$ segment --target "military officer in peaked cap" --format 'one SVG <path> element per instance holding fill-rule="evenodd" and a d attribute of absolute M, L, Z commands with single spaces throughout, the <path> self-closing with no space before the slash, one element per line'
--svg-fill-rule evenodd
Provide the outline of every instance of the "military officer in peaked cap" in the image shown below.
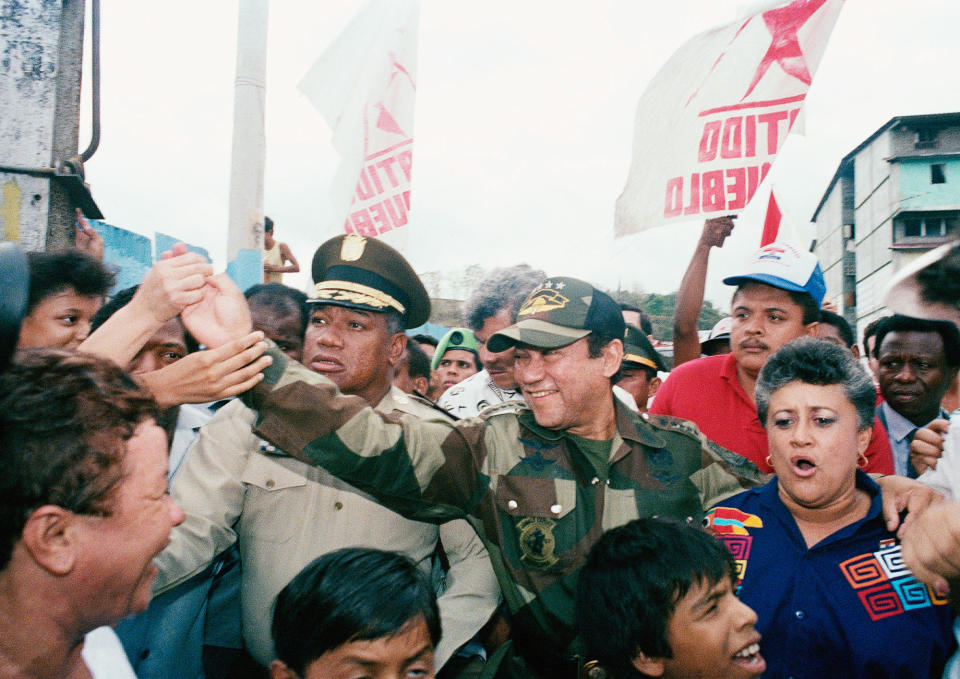
<path fill-rule="evenodd" d="M 487 553 L 474 530 L 464 521 L 426 523 L 407 519 L 295 456 L 300 451 L 279 440 L 265 441 L 255 431 L 256 413 L 238 400 L 223 407 L 202 430 L 171 491 L 188 516 L 158 560 L 160 572 L 154 588 L 161 593 L 204 569 L 215 556 L 237 541 L 241 552 L 243 573 L 242 600 L 244 637 L 249 652 L 264 666 L 275 658 L 270 637 L 272 604 L 279 591 L 314 558 L 346 546 L 364 546 L 403 553 L 428 570 L 439 536 L 450 565 L 447 589 L 439 599 L 443 635 L 434 655 L 438 669 L 462 645 L 472 638 L 495 610 L 500 592 Z M 298 366 L 298 372 L 329 386 L 335 393 L 362 397 L 347 399 L 384 422 L 449 417 L 392 386 L 393 372 L 407 344 L 404 329 L 421 325 L 429 317 L 429 297 L 416 274 L 401 254 L 381 241 L 356 235 L 344 235 L 327 240 L 317 251 L 311 264 L 315 285 L 309 296 L 310 314 L 303 345 L 303 366 L 284 357 L 284 363 Z M 300 420 L 309 402 L 299 402 Z"/>
<path fill-rule="evenodd" d="M 627 324 L 624 342 L 624 356 L 620 372 L 615 383 L 630 394 L 634 399 L 639 412 L 646 412 L 648 400 L 654 396 L 661 382 L 658 372 L 667 372 L 667 368 L 662 357 L 642 331 L 634 326 Z"/>
<path fill-rule="evenodd" d="M 321 245 L 315 253 L 312 263 L 312 274 L 315 285 L 309 297 L 311 302 L 381 312 L 398 313 L 404 329 L 418 327 L 428 320 L 430 312 L 429 296 L 418 276 L 400 253 L 382 241 L 353 234 L 333 237 Z"/>

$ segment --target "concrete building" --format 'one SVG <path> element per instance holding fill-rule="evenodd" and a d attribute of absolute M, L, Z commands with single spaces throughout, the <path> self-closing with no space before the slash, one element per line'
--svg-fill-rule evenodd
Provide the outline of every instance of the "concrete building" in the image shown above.
<path fill-rule="evenodd" d="M 883 296 L 887 283 L 895 272 L 918 256 L 958 234 L 960 223 L 960 113 L 935 114 L 893 117 L 842 159 L 812 218 L 817 228 L 816 253 L 823 266 L 829 297 L 838 298 L 841 312 L 859 333 L 866 324 L 884 312 Z"/>

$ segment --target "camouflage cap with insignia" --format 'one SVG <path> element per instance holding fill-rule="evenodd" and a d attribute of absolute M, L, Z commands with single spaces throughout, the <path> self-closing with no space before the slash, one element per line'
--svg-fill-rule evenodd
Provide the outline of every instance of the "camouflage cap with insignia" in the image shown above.
<path fill-rule="evenodd" d="M 312 274 L 315 285 L 308 296 L 308 302 L 335 305 L 378 312 L 395 311 L 403 316 L 405 328 L 415 328 L 426 322 L 430 314 L 430 298 L 420 279 L 405 258 L 392 247 L 379 240 L 354 234 L 344 234 L 328 240 L 317 249 L 312 262 Z"/>
<path fill-rule="evenodd" d="M 623 365 L 628 366 L 641 366 L 655 369 L 660 372 L 667 372 L 667 367 L 662 358 L 647 337 L 640 329 L 628 324 L 625 331 Z"/>
<path fill-rule="evenodd" d="M 518 344 L 524 344 L 537 348 L 556 348 L 568 345 L 592 333 L 596 333 L 618 338 L 623 338 L 625 326 L 619 305 L 608 295 L 579 279 L 564 277 L 551 277 L 534 289 L 526 299 L 517 314 L 517 322 L 490 337 L 486 346 L 492 352 L 500 352 Z"/>

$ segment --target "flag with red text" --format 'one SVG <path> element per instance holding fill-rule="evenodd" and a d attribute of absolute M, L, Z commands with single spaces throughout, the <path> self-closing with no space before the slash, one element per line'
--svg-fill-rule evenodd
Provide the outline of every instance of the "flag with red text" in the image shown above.
<path fill-rule="evenodd" d="M 669 223 L 739 213 L 753 197 L 799 113 L 844 0 L 782 0 L 750 16 L 696 36 L 679 49 L 660 70 L 641 97 L 635 120 L 633 159 L 627 183 L 616 204 L 615 236 L 622 236 Z"/>
<path fill-rule="evenodd" d="M 341 163 L 330 192 L 336 218 L 343 221 L 344 231 L 367 236 L 381 236 L 407 225 L 410 206 L 414 110 L 417 64 L 418 0 L 368 0 L 359 12 L 310 69 L 298 86 L 322 114 L 333 131 L 332 143 L 341 156 Z"/>

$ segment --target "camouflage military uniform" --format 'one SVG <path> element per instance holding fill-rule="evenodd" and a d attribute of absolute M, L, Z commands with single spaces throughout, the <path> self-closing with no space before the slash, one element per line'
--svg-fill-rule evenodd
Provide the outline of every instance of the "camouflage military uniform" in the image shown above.
<path fill-rule="evenodd" d="M 703 506 L 764 479 L 752 464 L 709 443 L 690 422 L 667 417 L 641 417 L 618 403 L 608 480 L 603 483 L 566 433 L 540 427 L 523 404 L 506 404 L 477 417 L 453 423 L 375 412 L 359 398 L 341 395 L 330 381 L 289 360 L 272 347 L 273 365 L 265 371 L 265 380 L 243 398 L 260 413 L 255 430 L 259 436 L 373 494 L 378 500 L 412 519 L 440 521 L 467 516 L 488 548 L 508 608 L 514 652 L 497 676 L 576 676 L 573 604 L 576 574 L 602 531 L 642 516 L 660 515 L 700 522 Z"/>

